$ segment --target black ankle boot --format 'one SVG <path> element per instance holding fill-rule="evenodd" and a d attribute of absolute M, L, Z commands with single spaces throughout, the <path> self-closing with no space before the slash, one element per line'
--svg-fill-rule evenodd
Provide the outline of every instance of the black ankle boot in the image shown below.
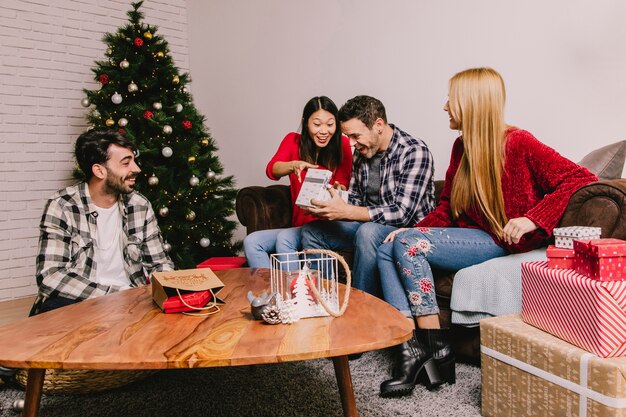
<path fill-rule="evenodd" d="M 380 387 L 380 395 L 384 397 L 404 395 L 410 393 L 420 378 L 427 386 L 434 386 L 439 385 L 443 382 L 440 376 L 436 362 L 431 355 L 427 339 L 427 334 L 425 330 L 417 329 L 414 333 L 413 337 L 399 346 L 395 365 L 392 374 L 392 378 L 383 382 Z"/>
<path fill-rule="evenodd" d="M 429 389 L 446 382 L 450 384 L 454 384 L 456 380 L 455 373 L 455 358 L 450 343 L 450 329 L 429 329 L 425 331 L 427 335 L 428 346 L 433 358 L 436 362 L 439 373 L 441 377 L 441 382 L 438 384 L 432 384 L 431 386 L 427 386 Z"/>

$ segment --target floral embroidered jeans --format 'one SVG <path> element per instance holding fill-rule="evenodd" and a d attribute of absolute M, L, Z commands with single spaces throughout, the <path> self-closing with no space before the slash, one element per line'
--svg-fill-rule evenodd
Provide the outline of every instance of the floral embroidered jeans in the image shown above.
<path fill-rule="evenodd" d="M 377 259 L 384 299 L 408 317 L 438 314 L 440 309 L 437 304 L 431 267 L 455 272 L 460 269 L 508 254 L 505 250 L 496 244 L 490 235 L 481 229 L 459 228 L 428 228 L 418 227 L 398 234 L 393 242 L 384 244 L 378 249 Z"/>

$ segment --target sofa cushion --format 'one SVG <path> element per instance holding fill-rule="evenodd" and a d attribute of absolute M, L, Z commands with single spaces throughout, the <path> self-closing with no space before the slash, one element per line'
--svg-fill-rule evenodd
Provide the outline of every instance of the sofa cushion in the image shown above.
<path fill-rule="evenodd" d="M 610 179 L 617 179 L 621 178 L 626 157 L 626 139 L 595 150 L 584 157 L 578 164 L 585 167 L 598 176 L 599 180 Z"/>

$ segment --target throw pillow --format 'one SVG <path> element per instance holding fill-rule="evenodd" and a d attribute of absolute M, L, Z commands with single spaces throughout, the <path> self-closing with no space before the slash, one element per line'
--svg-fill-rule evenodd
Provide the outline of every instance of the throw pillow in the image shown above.
<path fill-rule="evenodd" d="M 626 157 L 626 139 L 595 150 L 584 157 L 578 164 L 588 169 L 592 172 L 597 175 L 600 180 L 615 179 L 620 179 L 622 174 Z"/>

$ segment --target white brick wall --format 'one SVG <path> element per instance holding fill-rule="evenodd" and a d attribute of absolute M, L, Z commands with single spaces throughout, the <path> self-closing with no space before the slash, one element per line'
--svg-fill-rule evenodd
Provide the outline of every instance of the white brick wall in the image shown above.
<path fill-rule="evenodd" d="M 86 109 L 80 105 L 83 88 L 93 89 L 98 86 L 92 79 L 91 69 L 95 60 L 103 59 L 106 47 L 101 38 L 105 32 L 113 32 L 127 21 L 126 12 L 131 9 L 130 1 L 106 0 L 3 0 L 0 6 L 0 196 L 0 301 L 36 294 L 34 273 L 38 236 L 38 224 L 46 200 L 55 191 L 71 183 L 71 172 L 73 168 L 72 146 L 76 138 L 86 127 L 85 119 Z M 187 0 L 146 0 L 142 7 L 146 23 L 160 27 L 158 33 L 168 41 L 176 65 L 183 71 L 189 71 L 187 17 Z"/>

